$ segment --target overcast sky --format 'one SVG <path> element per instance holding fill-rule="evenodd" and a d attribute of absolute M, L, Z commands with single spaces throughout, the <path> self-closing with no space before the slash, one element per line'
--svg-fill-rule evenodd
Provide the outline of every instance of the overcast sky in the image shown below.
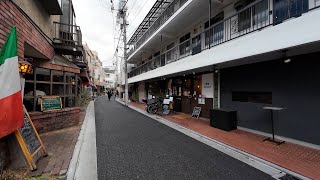
<path fill-rule="evenodd" d="M 104 66 L 108 66 L 112 65 L 113 57 L 118 41 L 120 31 L 118 30 L 120 29 L 118 24 L 116 24 L 116 17 L 118 6 L 118 0 L 114 0 L 114 8 L 117 10 L 111 11 L 111 4 L 110 0 L 73 0 L 76 16 L 76 23 L 81 27 L 83 38 L 83 42 L 88 44 L 91 50 L 94 50 L 98 52 L 100 60 L 102 61 Z M 127 6 L 128 8 L 128 21 L 129 25 L 127 31 L 127 39 L 129 39 L 134 31 L 149 11 L 156 0 L 128 0 Z M 119 55 L 123 56 L 123 51 L 119 51 Z"/>

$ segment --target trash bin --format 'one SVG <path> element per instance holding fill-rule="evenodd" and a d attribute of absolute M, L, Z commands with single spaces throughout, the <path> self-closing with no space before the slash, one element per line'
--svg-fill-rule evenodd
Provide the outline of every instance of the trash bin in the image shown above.
<path fill-rule="evenodd" d="M 217 128 L 222 130 L 229 131 L 236 129 L 237 129 L 237 111 L 224 109 L 210 109 L 210 126 Z"/>

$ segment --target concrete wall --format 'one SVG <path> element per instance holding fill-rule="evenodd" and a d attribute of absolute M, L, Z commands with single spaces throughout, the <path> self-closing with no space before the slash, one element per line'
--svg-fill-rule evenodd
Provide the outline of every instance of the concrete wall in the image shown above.
<path fill-rule="evenodd" d="M 271 133 L 271 127 L 270 112 L 262 109 L 265 106 L 276 106 L 284 107 L 287 109 L 275 114 L 275 129 L 276 135 L 278 135 L 320 145 L 320 136 L 319 131 L 320 123 L 319 119 L 320 105 L 320 73 L 319 71 L 320 65 L 319 61 L 320 53 L 317 54 L 305 55 L 293 58 L 291 63 L 286 64 L 281 60 L 272 61 L 230 68 L 221 70 L 221 108 L 234 109 L 238 111 L 238 125 L 244 127 L 264 132 Z M 257 103 L 232 101 L 232 91 L 267 92 L 272 92 L 272 104 L 263 104 Z"/>
<path fill-rule="evenodd" d="M 53 23 L 54 21 L 59 22 L 60 20 L 60 16 L 58 15 L 52 15 L 51 17 L 43 7 L 39 1 L 41 0 L 13 0 L 13 2 L 14 2 L 34 21 L 37 26 L 39 26 L 44 33 L 52 39 L 53 39 L 54 33 L 54 28 Z"/>
<path fill-rule="evenodd" d="M 145 82 L 143 81 L 141 82 L 139 82 L 138 85 L 138 90 L 139 98 L 139 102 L 142 102 L 142 98 L 147 98 L 146 95 L 147 97 L 145 86 Z"/>

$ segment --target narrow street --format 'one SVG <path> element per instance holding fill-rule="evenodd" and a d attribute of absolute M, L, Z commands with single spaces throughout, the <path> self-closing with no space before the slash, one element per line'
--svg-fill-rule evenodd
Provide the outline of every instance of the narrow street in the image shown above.
<path fill-rule="evenodd" d="M 95 112 L 96 122 L 97 144 L 98 174 L 98 179 L 247 179 L 272 179 L 270 176 L 252 167 L 226 155 L 181 133 L 174 130 L 152 119 L 122 105 L 114 100 L 108 101 L 106 97 L 102 97 L 95 101 Z"/>

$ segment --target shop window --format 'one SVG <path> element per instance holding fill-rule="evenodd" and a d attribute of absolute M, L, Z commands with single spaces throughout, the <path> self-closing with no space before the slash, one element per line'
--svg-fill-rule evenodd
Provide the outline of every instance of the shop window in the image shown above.
<path fill-rule="evenodd" d="M 64 94 L 64 85 L 62 84 L 53 84 L 52 87 L 52 95 L 54 95 L 63 96 Z"/>
<path fill-rule="evenodd" d="M 36 81 L 50 81 L 50 70 L 48 69 L 38 68 L 37 67 L 35 71 L 36 73 Z"/>
<path fill-rule="evenodd" d="M 25 74 L 24 77 L 26 80 L 34 80 L 34 74 Z"/>
<path fill-rule="evenodd" d="M 53 69 L 52 73 L 53 77 L 53 82 L 64 82 L 64 76 L 62 71 L 54 71 Z"/>
<path fill-rule="evenodd" d="M 76 84 L 75 83 L 75 74 L 74 73 L 70 73 L 66 72 L 66 83 Z"/>
<path fill-rule="evenodd" d="M 239 91 L 236 91 L 232 92 L 232 101 L 245 102 L 259 103 L 268 104 L 272 104 L 272 92 L 253 92 Z"/>
<path fill-rule="evenodd" d="M 202 94 L 202 77 L 200 74 L 199 76 L 195 76 L 194 81 L 193 90 L 195 91 L 192 93 L 198 96 Z"/>
<path fill-rule="evenodd" d="M 66 89 L 66 95 L 75 95 L 75 85 L 65 85 L 67 86 Z"/>
<path fill-rule="evenodd" d="M 33 91 L 34 89 L 34 82 L 29 82 L 29 80 L 26 80 L 24 90 L 24 97 L 33 97 L 34 95 Z"/>
<path fill-rule="evenodd" d="M 191 94 L 193 90 L 192 89 L 193 87 L 192 86 L 191 79 L 189 78 L 185 78 L 187 79 L 183 79 L 182 84 L 183 97 L 184 96 L 188 96 L 193 95 Z"/>
<path fill-rule="evenodd" d="M 50 95 L 50 84 L 48 83 L 37 83 L 36 86 L 36 96 Z"/>
<path fill-rule="evenodd" d="M 40 105 L 39 98 L 40 96 L 51 95 L 62 96 L 63 106 L 71 107 L 75 105 L 75 98 L 77 94 L 75 73 L 72 73 L 60 71 L 41 68 L 34 68 L 34 74 L 32 74 L 25 76 L 26 80 L 24 91 L 25 91 L 24 96 L 24 103 L 28 111 L 40 111 Z M 34 94 L 34 87 L 37 90 Z M 35 73 L 36 79 L 33 78 Z"/>

